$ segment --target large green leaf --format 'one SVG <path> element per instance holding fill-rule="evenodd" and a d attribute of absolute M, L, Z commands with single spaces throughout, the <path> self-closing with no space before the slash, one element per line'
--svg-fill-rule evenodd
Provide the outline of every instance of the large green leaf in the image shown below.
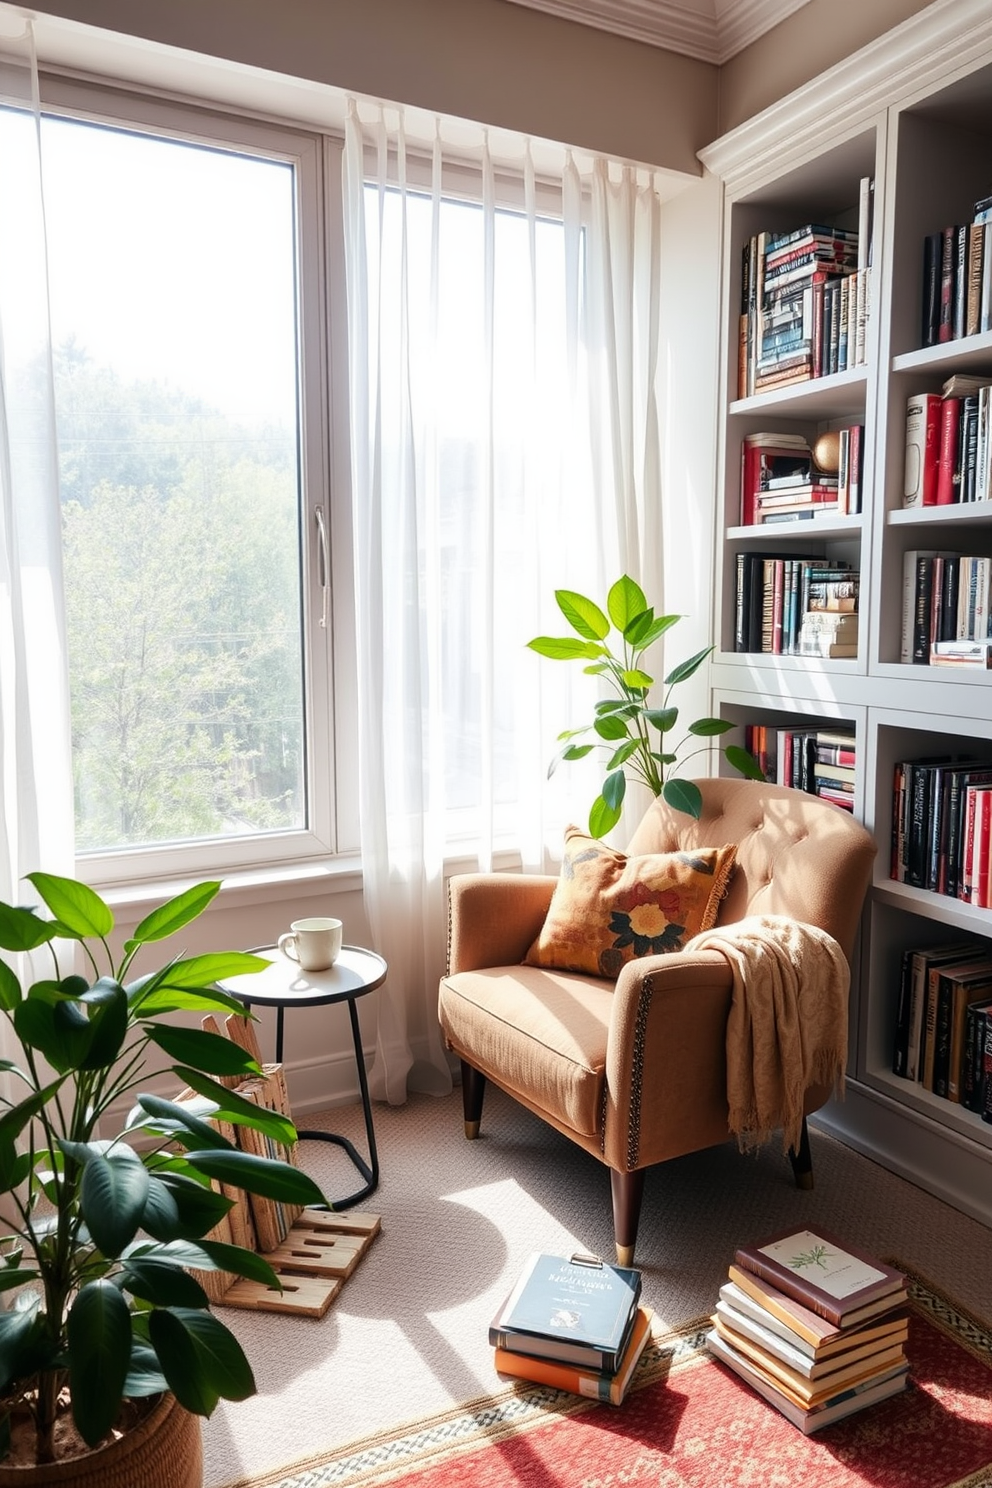
<path fill-rule="evenodd" d="M 89 1008 L 90 1038 L 89 1048 L 81 1067 L 87 1070 L 105 1069 L 113 1064 L 120 1052 L 128 1031 L 128 1006 L 126 993 L 121 985 L 109 978 L 101 978 L 89 989 L 82 994 L 80 1000 Z"/>
<path fill-rule="evenodd" d="M 186 926 L 202 913 L 220 890 L 221 881 L 207 881 L 194 886 L 157 908 L 138 924 L 126 948 L 167 938 Z"/>
<path fill-rule="evenodd" d="M 716 718 L 703 718 L 689 725 L 689 733 L 701 737 L 709 737 L 721 735 L 731 730 L 735 726 L 731 722 Z"/>
<path fill-rule="evenodd" d="M 189 1239 L 196 1240 L 207 1234 L 233 1208 L 233 1201 L 222 1194 L 180 1173 L 167 1172 L 150 1178 L 149 1196 L 154 1206 L 150 1213 L 146 1203 L 142 1227 L 150 1234 L 161 1240 Z M 174 1199 L 175 1208 L 171 1213 L 159 1202 L 157 1186 L 160 1182 Z"/>
<path fill-rule="evenodd" d="M 131 1356 L 128 1373 L 125 1382 L 124 1392 L 127 1398 L 139 1398 L 168 1391 L 168 1383 L 160 1369 L 156 1353 L 150 1345 L 132 1336 Z"/>
<path fill-rule="evenodd" d="M 609 761 L 607 768 L 612 771 L 622 767 L 639 749 L 639 740 L 629 739 L 618 748 Z"/>
<path fill-rule="evenodd" d="M 653 684 L 654 679 L 641 669 L 630 669 L 623 672 L 622 680 L 625 686 L 633 692 L 643 692 L 650 688 Z"/>
<path fill-rule="evenodd" d="M 296 1140 L 296 1130 L 290 1119 L 277 1112 L 256 1105 L 198 1071 L 186 1066 L 178 1066 L 174 1072 L 194 1090 L 217 1104 L 216 1116 L 236 1124 L 249 1126 L 286 1145 L 292 1145 Z"/>
<path fill-rule="evenodd" d="M 621 815 L 621 810 L 615 806 L 609 805 L 600 794 L 594 801 L 590 809 L 588 828 L 590 836 L 599 839 L 608 834 L 617 824 Z"/>
<path fill-rule="evenodd" d="M 602 785 L 602 796 L 607 805 L 619 810 L 622 806 L 626 791 L 626 778 L 621 770 L 608 775 Z"/>
<path fill-rule="evenodd" d="M 561 612 L 577 634 L 591 641 L 603 641 L 610 632 L 610 622 L 599 607 L 590 599 L 574 591 L 561 589 L 555 591 L 555 598 Z"/>
<path fill-rule="evenodd" d="M 212 988 L 213 984 L 229 977 L 261 972 L 269 966 L 269 961 L 262 957 L 246 952 L 227 951 L 206 954 L 176 961 L 166 968 L 160 984 L 173 990 L 204 991 Z"/>
<path fill-rule="evenodd" d="M 282 1284 L 277 1274 L 263 1255 L 239 1246 L 203 1239 L 200 1246 L 215 1264 L 216 1268 L 257 1281 L 276 1290 L 282 1290 Z"/>
<path fill-rule="evenodd" d="M 20 983 L 17 977 L 10 967 L 4 962 L 0 960 L 0 1008 L 8 1012 L 12 1011 L 21 1000 L 22 995 Z"/>
<path fill-rule="evenodd" d="M 201 1308 L 209 1305 L 207 1295 L 199 1282 L 175 1262 L 151 1257 L 133 1257 L 124 1264 L 120 1279 L 125 1290 L 156 1306 L 182 1306 Z"/>
<path fill-rule="evenodd" d="M 26 1268 L 0 1268 L 0 1292 L 8 1291 L 21 1286 L 37 1278 L 39 1274 L 37 1270 Z"/>
<path fill-rule="evenodd" d="M 573 762 L 585 757 L 596 747 L 591 744 L 586 744 L 582 745 L 570 745 L 557 756 L 554 764 L 559 761 L 568 762 Z"/>
<path fill-rule="evenodd" d="M 88 1019 L 78 1003 L 70 1001 L 53 1003 L 45 996 L 35 996 L 33 987 L 32 994 L 15 1008 L 13 1018 L 15 1033 L 23 1045 L 40 1052 L 58 1073 L 63 1074 L 80 1066 L 89 1051 L 92 1035 Z"/>
<path fill-rule="evenodd" d="M 732 766 L 747 778 L 762 782 L 765 778 L 761 767 L 748 750 L 738 745 L 727 745 L 723 751 L 726 758 Z"/>
<path fill-rule="evenodd" d="M 39 1317 L 39 1299 L 34 1297 L 31 1305 L 0 1311 L 0 1396 L 4 1395 L 14 1381 L 26 1378 L 37 1368 L 44 1351 L 40 1334 Z"/>
<path fill-rule="evenodd" d="M 127 992 L 132 1013 L 143 1018 L 150 1018 L 181 1011 L 208 1012 L 243 1016 L 245 1011 L 244 1004 L 232 994 L 222 992 L 218 989 L 181 990 L 161 985 L 159 981 L 148 991 L 143 990 L 153 979 L 128 984 Z"/>
<path fill-rule="evenodd" d="M 141 1228 L 161 1242 L 169 1242 L 183 1237 L 185 1233 L 178 1203 L 175 1194 L 162 1179 L 150 1173 L 148 1189 Z"/>
<path fill-rule="evenodd" d="M 105 1257 L 111 1258 L 118 1256 L 135 1235 L 141 1224 L 149 1189 L 150 1177 L 140 1158 L 128 1147 L 120 1146 L 107 1155 L 93 1154 L 85 1165 L 80 1191 L 81 1209 L 93 1240 Z"/>
<path fill-rule="evenodd" d="M 269 1262 L 260 1254 L 232 1244 L 202 1238 L 197 1241 L 177 1239 L 161 1245 L 146 1241 L 138 1241 L 128 1249 L 125 1259 L 130 1265 L 131 1261 L 148 1259 L 164 1264 L 207 1271 L 224 1271 L 250 1278 L 276 1290 L 281 1290 L 279 1279 Z"/>
<path fill-rule="evenodd" d="M 118 1288 L 111 1281 L 99 1280 L 85 1285 L 78 1293 L 69 1311 L 67 1325 L 70 1387 L 74 1421 L 87 1444 L 93 1448 L 110 1431 L 119 1410 L 131 1357 L 131 1322 L 128 1307 Z"/>
<path fill-rule="evenodd" d="M 31 1167 L 30 1153 L 18 1153 L 15 1143 L 12 1139 L 0 1142 L 0 1192 L 10 1192 L 17 1188 L 27 1177 Z"/>
<path fill-rule="evenodd" d="M 649 609 L 643 618 L 649 622 L 645 626 L 640 619 L 634 621 L 634 625 L 628 626 L 628 632 L 625 636 L 625 640 L 636 646 L 638 650 L 646 650 L 667 631 L 671 631 L 672 625 L 678 625 L 682 615 L 654 615 Z"/>
<path fill-rule="evenodd" d="M 682 811 L 696 819 L 700 818 L 702 807 L 702 799 L 700 790 L 694 782 L 678 779 L 666 781 L 661 792 L 666 802 L 674 809 Z"/>
<path fill-rule="evenodd" d="M 618 630 L 625 633 L 632 622 L 648 608 L 645 596 L 639 585 L 627 575 L 624 575 L 610 587 L 607 599 L 607 606 L 610 617 Z"/>
<path fill-rule="evenodd" d="M 52 922 L 42 920 L 30 909 L 0 903 L 0 948 L 13 952 L 26 952 L 37 948 L 53 939 L 57 928 Z"/>
<path fill-rule="evenodd" d="M 256 1388 L 251 1369 L 240 1345 L 227 1328 L 209 1312 L 183 1308 L 153 1310 L 149 1317 L 149 1334 L 163 1372 L 179 1402 L 191 1413 L 210 1416 L 219 1398 L 242 1400 L 254 1394 Z"/>
<path fill-rule="evenodd" d="M 138 1098 L 137 1117 L 134 1111 L 128 1116 L 127 1129 L 132 1130 L 139 1127 L 166 1135 L 184 1138 L 193 1136 L 199 1146 L 229 1149 L 233 1144 L 221 1134 L 219 1130 L 183 1103 L 172 1102 L 149 1093 L 142 1093 Z M 214 1104 L 201 1097 L 202 1106 L 209 1112 Z M 152 1120 L 140 1120 L 142 1113 L 147 1114 Z"/>
<path fill-rule="evenodd" d="M 678 684 L 693 675 L 715 648 L 711 645 L 703 649 L 675 667 L 664 679 L 666 686 Z"/>
<path fill-rule="evenodd" d="M 290 1204 L 323 1205 L 326 1201 L 318 1186 L 303 1170 L 279 1159 L 265 1158 L 237 1149 L 223 1152 L 212 1150 L 192 1151 L 185 1154 L 189 1164 L 212 1179 L 278 1201 Z"/>
<path fill-rule="evenodd" d="M 586 659 L 592 661 L 604 655 L 604 648 L 597 643 L 580 641 L 570 638 L 559 638 L 540 636 L 527 643 L 528 648 L 549 659 L 562 660 Z"/>
<path fill-rule="evenodd" d="M 598 701 L 595 705 L 595 711 L 598 716 L 607 715 L 615 715 L 630 719 L 634 717 L 639 713 L 641 705 L 637 702 L 621 698 L 609 698 Z"/>
<path fill-rule="evenodd" d="M 48 1102 L 64 1083 L 64 1076 L 36 1092 L 6 1112 L 0 1120 L 0 1144 L 15 1141 L 29 1121 L 46 1106 Z"/>
<path fill-rule="evenodd" d="M 678 717 L 678 708 L 673 706 L 665 708 L 645 710 L 644 716 L 652 726 L 662 733 L 669 731 L 674 727 Z"/>
<path fill-rule="evenodd" d="M 102 899 L 86 885 L 76 880 L 38 872 L 25 875 L 38 891 L 48 908 L 63 927 L 79 938 L 91 937 L 106 938 L 115 926 L 112 912 Z"/>
<path fill-rule="evenodd" d="M 212 1074 L 227 1075 L 262 1074 L 261 1066 L 232 1039 L 205 1031 L 168 1024 L 147 1026 L 148 1035 L 170 1058 Z"/>
<path fill-rule="evenodd" d="M 594 726 L 595 731 L 600 738 L 609 741 L 616 741 L 629 737 L 629 729 L 625 720 L 613 714 L 605 714 L 596 719 Z"/>

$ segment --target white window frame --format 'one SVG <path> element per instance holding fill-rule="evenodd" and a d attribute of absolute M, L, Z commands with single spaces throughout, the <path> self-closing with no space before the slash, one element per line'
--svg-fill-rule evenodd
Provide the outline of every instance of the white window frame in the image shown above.
<path fill-rule="evenodd" d="M 345 289 L 340 191 L 340 142 L 315 132 L 131 90 L 45 72 L 40 83 L 43 112 L 286 162 L 294 168 L 297 247 L 298 370 L 301 424 L 300 445 L 302 600 L 305 723 L 304 762 L 308 822 L 304 829 L 127 848 L 79 856 L 79 870 L 94 884 L 113 885 L 207 873 L 213 875 L 309 864 L 358 851 L 356 740 L 347 728 L 336 738 L 336 718 L 356 717 L 349 483 Z M 324 519 L 328 547 L 326 624 L 322 624 L 324 557 L 319 539 L 318 507 Z"/>

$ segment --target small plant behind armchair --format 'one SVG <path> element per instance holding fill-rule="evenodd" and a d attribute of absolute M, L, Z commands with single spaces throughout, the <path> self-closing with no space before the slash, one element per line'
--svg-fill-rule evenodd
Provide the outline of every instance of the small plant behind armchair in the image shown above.
<path fill-rule="evenodd" d="M 677 726 L 680 711 L 671 701 L 672 690 L 694 674 L 714 649 L 711 644 L 675 667 L 663 679 L 664 693 L 659 706 L 652 706 L 648 695 L 656 681 L 640 666 L 644 652 L 683 617 L 676 615 L 656 615 L 638 584 L 625 574 L 609 588 L 606 613 L 591 599 L 570 590 L 556 590 L 555 598 L 562 613 L 578 637 L 537 637 L 527 643 L 537 654 L 555 660 L 586 661 L 585 673 L 601 677 L 614 694 L 597 702 L 593 722 L 558 735 L 563 746 L 550 765 L 549 778 L 560 762 L 579 760 L 597 749 L 608 751 L 607 774 L 589 813 L 589 835 L 601 839 L 620 821 L 629 772 L 669 805 L 698 819 L 702 798 L 695 783 L 672 773 L 675 766 L 681 769 L 692 756 L 709 748 L 706 742 L 679 758 L 685 744 L 727 733 L 734 725 L 716 718 L 701 718 L 685 726 L 685 734 L 674 746 L 666 738 Z M 722 748 L 726 760 L 742 775 L 759 780 L 764 777 L 749 751 L 733 743 Z M 612 649 L 608 642 L 614 628 L 620 634 Z M 596 735 L 590 742 L 576 742 L 590 734 Z"/>
<path fill-rule="evenodd" d="M 0 950 L 51 955 L 51 973 L 23 989 L 10 965 L 0 959 L 0 1013 L 11 1024 L 15 1057 L 0 1061 L 9 1094 L 0 1093 L 0 1201 L 12 1228 L 0 1238 L 0 1290 L 15 1294 L 10 1309 L 0 1312 L 0 1460 L 8 1452 L 13 1414 L 33 1416 L 39 1464 L 52 1461 L 59 1399 L 67 1391 L 78 1432 L 94 1448 L 114 1426 L 123 1401 L 170 1390 L 190 1414 L 209 1416 L 220 1398 L 240 1400 L 256 1392 L 252 1371 L 237 1339 L 210 1311 L 206 1293 L 189 1269 L 230 1271 L 279 1288 L 269 1263 L 251 1250 L 205 1238 L 232 1206 L 216 1184 L 290 1203 L 323 1204 L 321 1190 L 300 1169 L 286 1162 L 254 1156 L 235 1147 L 208 1118 L 254 1126 L 276 1142 L 293 1144 L 297 1133 L 285 1115 L 254 1105 L 220 1082 L 225 1076 L 261 1074 L 258 1064 L 230 1038 L 164 1020 L 177 1011 L 245 1014 L 241 1004 L 214 986 L 219 978 L 264 969 L 266 960 L 240 951 L 170 958 L 157 970 L 129 980 L 133 958 L 147 945 L 173 935 L 199 916 L 220 889 L 218 881 L 198 884 L 147 914 L 116 958 L 110 948 L 113 912 L 95 892 L 81 882 L 38 872 L 26 876 L 52 916 L 0 902 Z M 162 1071 L 161 1056 L 177 1081 L 201 1097 L 197 1107 L 138 1091 L 148 1073 Z M 123 1133 L 99 1136 L 101 1116 L 128 1095 L 136 1101 Z M 54 942 L 76 943 L 85 955 L 86 975 L 63 973 Z"/>

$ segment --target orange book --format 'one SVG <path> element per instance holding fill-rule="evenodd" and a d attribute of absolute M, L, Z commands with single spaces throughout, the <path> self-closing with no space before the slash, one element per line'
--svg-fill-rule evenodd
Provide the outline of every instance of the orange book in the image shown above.
<path fill-rule="evenodd" d="M 494 1363 L 498 1373 L 548 1386 L 615 1405 L 620 1405 L 628 1392 L 639 1362 L 651 1335 L 653 1311 L 644 1305 L 638 1307 L 631 1333 L 616 1372 L 596 1371 L 497 1347 L 495 1351 Z"/>

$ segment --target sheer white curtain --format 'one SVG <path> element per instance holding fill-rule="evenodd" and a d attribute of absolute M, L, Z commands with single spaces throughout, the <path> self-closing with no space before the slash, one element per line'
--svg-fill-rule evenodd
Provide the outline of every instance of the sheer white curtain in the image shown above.
<path fill-rule="evenodd" d="M 19 882 L 28 871 L 73 872 L 73 824 L 69 714 L 61 574 L 61 537 L 41 177 L 40 112 L 31 24 L 0 6 L 0 772 L 0 900 L 23 903 L 31 888 Z M 7 1030 L 6 1020 L 0 1020 L 0 1042 Z"/>
<path fill-rule="evenodd" d="M 584 171 L 571 158 L 557 182 L 537 176 L 528 147 L 514 170 L 494 162 L 484 130 L 468 151 L 461 125 L 458 155 L 446 144 L 440 121 L 429 148 L 409 144 L 402 109 L 352 104 L 347 128 L 344 173 L 358 646 L 361 840 L 366 902 L 374 941 L 391 966 L 380 1000 L 371 1088 L 377 1097 L 401 1103 L 408 1088 L 446 1091 L 451 1079 L 436 1021 L 436 996 L 446 950 L 446 872 L 489 867 L 504 847 L 528 870 L 546 870 L 568 819 L 584 821 L 600 778 L 595 766 L 569 765 L 546 781 L 558 734 L 591 713 L 592 682 L 525 649 L 529 638 L 568 629 L 553 602 L 555 588 L 575 589 L 603 600 L 608 583 L 626 569 L 661 603 L 660 502 L 654 396 L 659 206 L 652 187 L 602 161 Z"/>

